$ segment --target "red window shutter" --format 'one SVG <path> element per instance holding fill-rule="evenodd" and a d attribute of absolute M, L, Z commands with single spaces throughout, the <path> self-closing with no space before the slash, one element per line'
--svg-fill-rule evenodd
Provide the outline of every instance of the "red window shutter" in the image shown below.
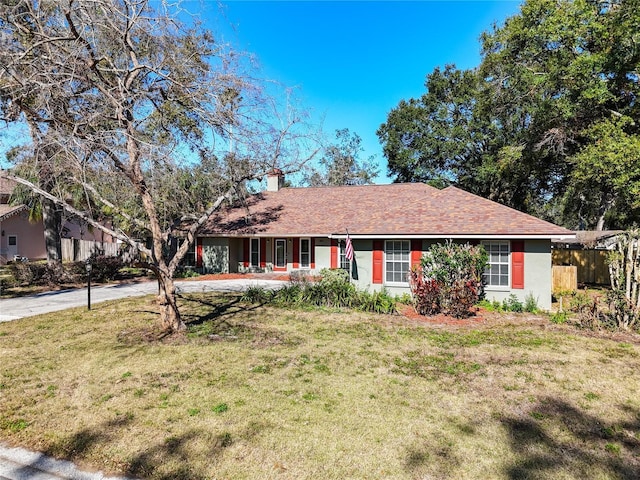
<path fill-rule="evenodd" d="M 411 240 L 411 269 L 415 266 L 419 266 L 420 264 L 423 252 L 422 251 L 422 240 Z"/>
<path fill-rule="evenodd" d="M 293 241 L 293 268 L 299 268 L 300 245 L 300 239 L 298 238 L 294 238 Z"/>
<path fill-rule="evenodd" d="M 383 250 L 384 246 L 382 240 L 373 240 L 373 254 L 372 283 L 377 284 L 383 284 Z"/>
<path fill-rule="evenodd" d="M 265 269 L 266 265 L 266 239 L 261 237 L 260 242 L 260 267 Z"/>
<path fill-rule="evenodd" d="M 315 269 L 315 238 L 311 238 L 310 243 L 310 250 L 311 248 L 310 257 L 311 255 L 310 262 L 310 267 L 311 269 Z"/>
<path fill-rule="evenodd" d="M 524 241 L 511 241 L 511 252 L 512 286 L 513 289 L 524 289 Z"/>
<path fill-rule="evenodd" d="M 243 262 L 245 267 L 249 267 L 250 263 L 250 241 L 249 237 L 244 239 L 243 248 Z"/>
<path fill-rule="evenodd" d="M 330 268 L 338 268 L 338 244 L 337 240 L 333 239 L 331 241 L 330 263 Z"/>
<path fill-rule="evenodd" d="M 203 265 L 203 242 L 202 238 L 197 238 L 196 241 L 196 267 L 201 268 Z"/>
<path fill-rule="evenodd" d="M 480 244 L 479 240 L 475 239 L 470 239 L 468 243 L 472 246 L 476 246 Z"/>

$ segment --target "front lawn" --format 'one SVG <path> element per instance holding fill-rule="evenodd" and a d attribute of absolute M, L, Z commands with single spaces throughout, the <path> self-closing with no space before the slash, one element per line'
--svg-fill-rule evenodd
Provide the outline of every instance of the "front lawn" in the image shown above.
<path fill-rule="evenodd" d="M 622 341 L 586 334 L 539 319 L 515 315 L 464 327 L 429 325 L 399 316 L 345 312 L 288 310 L 244 304 L 235 296 L 192 295 L 181 300 L 189 330 L 187 336 L 161 338 L 153 331 L 157 321 L 155 301 L 150 297 L 98 304 L 90 311 L 77 309 L 0 324 L 0 442 L 32 448 L 109 473 L 156 479 L 252 479 L 627 478 L 640 478 L 640 346 L 633 335 Z"/>

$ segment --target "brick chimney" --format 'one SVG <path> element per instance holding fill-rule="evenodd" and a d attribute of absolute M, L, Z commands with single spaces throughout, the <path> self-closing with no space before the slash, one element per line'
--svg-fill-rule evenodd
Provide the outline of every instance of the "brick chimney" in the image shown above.
<path fill-rule="evenodd" d="M 267 192 L 276 192 L 280 190 L 284 185 L 285 177 L 283 173 L 280 169 L 275 168 L 267 173 Z"/>

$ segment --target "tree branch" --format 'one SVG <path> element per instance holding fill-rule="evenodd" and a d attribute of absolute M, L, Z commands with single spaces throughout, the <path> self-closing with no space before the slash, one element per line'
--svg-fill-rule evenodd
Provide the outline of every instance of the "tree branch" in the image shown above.
<path fill-rule="evenodd" d="M 11 174 L 3 170 L 0 173 L 0 178 L 5 178 L 14 181 L 27 187 L 35 193 L 47 199 L 60 206 L 73 215 L 83 220 L 95 228 L 124 242 L 146 255 L 151 256 L 151 251 L 143 244 L 130 238 L 122 232 L 118 232 L 103 225 L 84 213 L 76 209 L 64 201 L 38 187 L 29 181 Z"/>

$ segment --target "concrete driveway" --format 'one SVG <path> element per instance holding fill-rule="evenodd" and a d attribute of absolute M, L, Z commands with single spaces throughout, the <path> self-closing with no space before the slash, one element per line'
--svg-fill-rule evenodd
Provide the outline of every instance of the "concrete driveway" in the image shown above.
<path fill-rule="evenodd" d="M 87 306 L 88 294 L 86 288 L 47 292 L 34 295 L 0 300 L 0 322 L 12 321 L 22 318 L 76 307 Z M 270 289 L 278 288 L 284 285 L 286 281 L 251 278 L 250 279 L 216 280 L 184 280 L 176 281 L 176 288 L 179 293 L 208 292 L 215 291 L 238 292 L 243 291 L 252 286 L 258 286 Z M 145 282 L 91 287 L 91 303 L 93 304 L 109 300 L 154 294 L 158 291 L 157 281 Z"/>

